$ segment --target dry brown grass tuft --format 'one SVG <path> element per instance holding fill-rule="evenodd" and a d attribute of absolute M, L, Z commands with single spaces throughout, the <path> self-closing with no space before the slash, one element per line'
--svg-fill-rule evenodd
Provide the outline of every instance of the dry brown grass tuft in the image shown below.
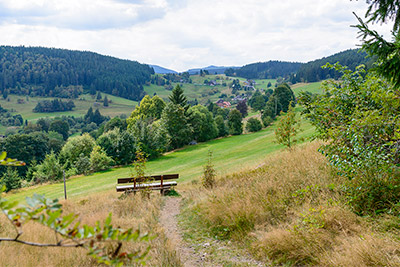
<path fill-rule="evenodd" d="M 400 266 L 400 254 L 399 243 L 389 238 L 375 235 L 368 234 L 364 236 L 355 236 L 343 240 L 342 244 L 335 248 L 333 252 L 329 253 L 321 259 L 321 265 L 330 266 Z"/>
<path fill-rule="evenodd" d="M 135 195 L 131 195 L 123 199 L 117 199 L 121 195 L 114 192 L 108 192 L 108 193 L 92 195 L 84 198 L 74 200 L 62 201 L 65 215 L 71 212 L 80 214 L 81 223 L 92 225 L 97 221 L 104 221 L 110 212 L 112 213 L 112 225 L 124 228 L 139 228 L 143 232 L 149 232 L 157 236 L 150 244 L 152 248 L 149 255 L 148 266 L 181 266 L 180 261 L 173 248 L 165 237 L 164 233 L 158 222 L 158 218 L 162 200 L 159 194 L 152 194 L 151 198 L 144 198 L 139 194 Z M 78 248 L 37 248 L 16 244 L 2 243 L 0 251 L 1 266 L 97 266 L 97 264 L 86 255 L 86 250 Z M 47 229 L 40 225 L 33 223 L 28 223 L 24 228 L 23 239 L 41 242 L 54 242 L 55 238 L 53 233 L 50 233 Z M 9 226 L 8 222 L 5 216 L 0 216 L 0 236 L 14 236 L 13 228 Z M 123 245 L 129 252 L 144 246 L 130 242 Z"/>

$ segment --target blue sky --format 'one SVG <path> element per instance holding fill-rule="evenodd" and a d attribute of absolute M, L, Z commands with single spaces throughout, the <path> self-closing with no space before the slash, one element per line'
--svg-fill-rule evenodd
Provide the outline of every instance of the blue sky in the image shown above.
<path fill-rule="evenodd" d="M 334 0 L 188 0 L 36 0 L 0 0 L 0 45 L 11 45 L 41 46 L 91 51 L 126 59 L 136 60 L 143 63 L 154 64 L 180 71 L 196 67 L 204 67 L 209 65 L 240 66 L 249 63 L 276 60 L 305 62 L 351 48 L 355 48 L 359 42 L 356 29 L 349 27 L 357 23 L 353 11 L 360 16 L 364 15 L 367 6 L 366 1 Z M 388 36 L 388 25 L 376 25 Z"/>

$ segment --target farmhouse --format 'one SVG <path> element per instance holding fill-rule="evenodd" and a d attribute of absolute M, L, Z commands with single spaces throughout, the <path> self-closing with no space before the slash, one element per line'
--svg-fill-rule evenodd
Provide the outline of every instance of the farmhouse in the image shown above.
<path fill-rule="evenodd" d="M 219 107 L 224 108 L 229 108 L 231 107 L 231 103 L 227 101 L 225 101 L 221 99 L 219 99 L 216 103 Z"/>

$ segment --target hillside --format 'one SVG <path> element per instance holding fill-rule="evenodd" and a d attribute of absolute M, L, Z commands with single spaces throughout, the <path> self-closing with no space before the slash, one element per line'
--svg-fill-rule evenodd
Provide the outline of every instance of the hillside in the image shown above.
<path fill-rule="evenodd" d="M 297 72 L 296 76 L 293 80 L 293 82 L 314 82 L 330 78 L 334 78 L 336 79 L 340 77 L 340 73 L 336 71 L 328 69 L 322 69 L 321 67 L 327 63 L 335 64 L 333 63 L 339 62 L 341 65 L 349 67 L 352 71 L 357 66 L 361 64 L 366 64 L 367 69 L 371 67 L 374 61 L 374 58 L 367 58 L 367 54 L 364 52 L 362 52 L 358 49 L 350 49 L 345 51 L 337 53 L 333 55 L 312 61 L 305 64 L 302 64 Z"/>
<path fill-rule="evenodd" d="M 293 73 L 296 73 L 302 64 L 302 63 L 289 62 L 277 61 L 269 61 L 267 62 L 261 62 L 249 64 L 237 69 L 229 69 L 225 72 L 226 74 L 249 79 L 275 79 L 279 77 L 285 77 Z"/>
<path fill-rule="evenodd" d="M 21 47 L 0 46 L 0 90 L 3 96 L 10 93 L 22 95 L 37 96 L 59 96 L 58 92 L 70 86 L 81 86 L 86 90 L 93 92 L 99 91 L 133 100 L 139 100 L 144 96 L 143 85 L 150 80 L 151 75 L 154 74 L 154 70 L 147 65 L 133 61 L 123 60 L 91 52 L 75 51 L 61 49 L 38 47 Z"/>
<path fill-rule="evenodd" d="M 226 69 L 230 68 L 232 69 L 236 69 L 240 67 L 232 67 L 216 66 L 212 65 L 207 67 L 201 68 L 196 68 L 190 69 L 186 72 L 189 72 L 190 75 L 196 75 L 200 73 L 200 70 L 205 70 L 209 72 L 209 74 L 224 74 Z"/>

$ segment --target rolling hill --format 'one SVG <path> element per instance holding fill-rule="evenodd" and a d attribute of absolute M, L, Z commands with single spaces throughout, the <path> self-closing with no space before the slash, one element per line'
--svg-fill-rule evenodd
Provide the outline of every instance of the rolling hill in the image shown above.
<path fill-rule="evenodd" d="M 56 91 L 71 86 L 80 86 L 87 90 L 94 92 L 99 91 L 133 100 L 140 100 L 145 94 L 142 86 L 148 82 L 154 71 L 150 66 L 133 61 L 124 60 L 91 52 L 79 51 L 74 51 L 63 49 L 36 47 L 24 47 L 0 46 L 0 90 L 3 96 L 10 93 L 22 95 L 37 96 L 58 96 Z"/>

